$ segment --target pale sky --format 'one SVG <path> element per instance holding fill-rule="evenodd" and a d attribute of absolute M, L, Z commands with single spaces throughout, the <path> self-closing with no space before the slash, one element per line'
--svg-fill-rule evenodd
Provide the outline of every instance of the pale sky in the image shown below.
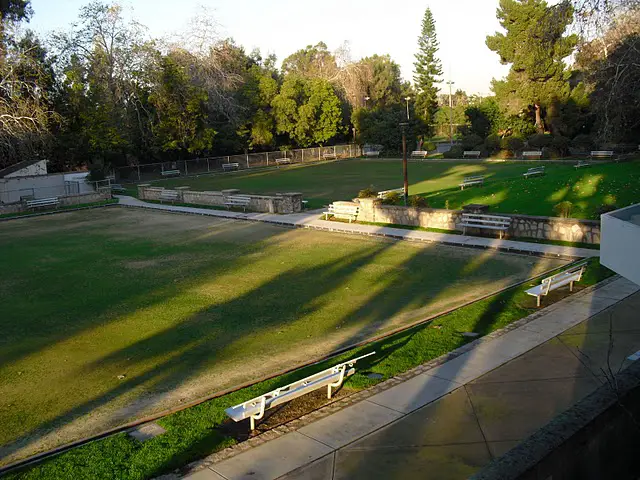
<path fill-rule="evenodd" d="M 430 7 L 434 16 L 440 47 L 439 56 L 443 65 L 444 81 L 451 79 L 455 82 L 454 89 L 461 88 L 468 93 L 489 94 L 491 78 L 505 76 L 509 67 L 500 65 L 497 55 L 485 46 L 485 37 L 500 28 L 495 16 L 498 0 L 327 0 L 315 2 L 302 0 L 122 0 L 122 5 L 132 10 L 133 17 L 148 28 L 151 36 L 160 37 L 184 28 L 203 6 L 211 11 L 220 25 L 220 36 L 231 37 L 248 52 L 257 46 L 263 54 L 275 53 L 280 61 L 290 54 L 308 45 L 324 41 L 332 51 L 345 42 L 349 42 L 352 60 L 375 54 L 389 54 L 400 65 L 404 79 L 412 80 L 414 57 L 424 9 Z M 88 0 L 31 0 L 34 13 L 29 27 L 44 34 L 53 30 L 64 29 L 77 18 L 79 9 Z"/>

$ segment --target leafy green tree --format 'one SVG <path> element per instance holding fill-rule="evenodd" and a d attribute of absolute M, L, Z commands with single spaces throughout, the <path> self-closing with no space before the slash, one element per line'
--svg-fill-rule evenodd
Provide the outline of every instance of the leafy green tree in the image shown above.
<path fill-rule="evenodd" d="M 423 17 L 421 33 L 418 39 L 418 52 L 415 56 L 414 70 L 414 81 L 417 92 L 416 104 L 415 108 L 417 113 L 425 123 L 430 124 L 434 116 L 437 109 L 437 96 L 439 90 L 436 85 L 439 81 L 439 78 L 442 74 L 441 62 L 437 56 L 439 45 L 436 34 L 435 23 L 431 10 L 427 8 Z"/>
<path fill-rule="evenodd" d="M 315 78 L 332 79 L 336 74 L 338 69 L 334 55 L 328 50 L 327 46 L 324 42 L 320 42 L 314 46 L 310 45 L 303 49 L 299 50 L 283 60 L 282 70 L 285 75 L 292 74 L 308 78 Z"/>
<path fill-rule="evenodd" d="M 363 68 L 363 76 L 362 80 L 364 97 L 369 97 L 366 103 L 367 107 L 372 108 L 383 107 L 402 102 L 402 82 L 400 68 L 398 64 L 392 60 L 389 55 L 374 55 L 362 59 L 359 63 Z"/>
<path fill-rule="evenodd" d="M 564 35 L 573 18 L 573 8 L 568 0 L 549 7 L 544 0 L 500 0 L 497 16 L 505 32 L 486 37 L 486 45 L 498 54 L 502 64 L 511 64 L 510 72 L 505 80 L 493 81 L 492 87 L 498 99 L 509 114 L 519 114 L 532 110 L 536 128 L 540 133 L 546 128 L 543 122 L 544 110 L 554 102 L 566 100 L 570 96 L 571 88 L 569 82 L 570 77 L 563 60 L 573 52 L 578 40 L 576 35 Z"/>
<path fill-rule="evenodd" d="M 315 144 L 322 145 L 345 131 L 343 124 L 342 104 L 330 82 L 320 78 L 307 79 L 296 75 L 288 75 L 285 79 L 278 95 L 274 97 L 272 103 L 276 124 L 277 132 L 287 134 L 292 141 L 301 146 L 306 147 Z"/>
<path fill-rule="evenodd" d="M 475 105 L 465 108 L 465 115 L 469 124 L 469 129 L 470 133 L 477 135 L 483 138 L 493 134 L 497 134 L 500 129 L 504 127 L 505 122 L 503 113 L 497 101 L 494 97 L 485 97 Z"/>

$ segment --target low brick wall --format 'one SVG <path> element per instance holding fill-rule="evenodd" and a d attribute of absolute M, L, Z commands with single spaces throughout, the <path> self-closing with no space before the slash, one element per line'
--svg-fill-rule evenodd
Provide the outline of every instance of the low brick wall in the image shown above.
<path fill-rule="evenodd" d="M 513 221 L 506 236 L 532 238 L 546 240 L 555 240 L 600 244 L 600 222 L 593 220 L 584 220 L 576 219 L 499 213 L 495 215 L 511 217 Z M 417 226 L 425 228 L 434 228 L 450 230 L 460 230 L 463 228 L 458 226 L 461 222 L 462 211 L 452 210 L 382 205 L 381 199 L 371 198 L 353 200 L 361 206 L 358 220 L 370 222 Z M 468 233 L 479 233 L 474 229 L 468 229 Z M 485 234 L 488 230 L 482 230 Z"/>
<path fill-rule="evenodd" d="M 111 199 L 112 197 L 110 192 L 91 192 L 83 194 L 67 196 L 58 196 L 59 202 L 59 206 L 69 206 L 92 203 L 98 202 Z M 5 214 L 10 214 L 31 211 L 22 203 L 13 203 L 11 204 L 0 205 L 0 215 Z"/>
<path fill-rule="evenodd" d="M 274 195 L 249 195 L 250 199 L 248 209 L 257 212 L 286 214 L 293 213 L 297 213 L 302 211 L 302 193 L 283 193 Z M 240 190 L 232 189 L 220 191 L 193 191 L 186 187 L 175 187 L 178 194 L 177 202 L 198 205 L 225 207 L 225 198 L 230 195 L 239 194 Z M 147 184 L 140 184 L 138 187 L 138 195 L 141 200 L 159 200 L 162 193 L 165 189 L 161 187 L 153 187 Z"/>

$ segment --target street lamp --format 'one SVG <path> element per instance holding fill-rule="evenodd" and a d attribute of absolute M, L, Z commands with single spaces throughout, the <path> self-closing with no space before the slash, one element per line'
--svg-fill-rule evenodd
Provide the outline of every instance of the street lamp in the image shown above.
<path fill-rule="evenodd" d="M 452 81 L 447 81 L 449 82 L 445 82 L 449 85 L 449 101 L 450 113 L 449 117 L 450 121 L 450 145 L 452 145 L 453 141 L 452 142 L 453 132 L 453 117 L 452 96 L 452 85 L 455 83 Z"/>
<path fill-rule="evenodd" d="M 407 121 L 409 120 L 409 100 L 412 98 L 410 97 L 405 97 L 406 105 Z"/>
<path fill-rule="evenodd" d="M 408 183 L 407 160 L 406 137 L 406 127 L 410 124 L 407 122 L 403 122 L 399 124 L 401 128 L 402 132 L 402 138 L 403 160 L 404 196 L 404 205 L 407 206 L 408 204 Z"/>
<path fill-rule="evenodd" d="M 369 96 L 365 96 L 364 98 L 365 104 L 365 110 L 367 107 L 367 101 L 371 99 L 370 98 Z"/>

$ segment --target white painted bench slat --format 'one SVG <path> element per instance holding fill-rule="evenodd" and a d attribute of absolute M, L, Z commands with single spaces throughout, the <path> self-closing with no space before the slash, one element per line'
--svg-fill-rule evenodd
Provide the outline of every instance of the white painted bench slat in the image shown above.
<path fill-rule="evenodd" d="M 458 185 L 462 188 L 460 189 L 463 190 L 465 186 L 479 185 L 484 183 L 484 176 L 470 176 L 468 177 L 464 177 L 463 182 Z"/>
<path fill-rule="evenodd" d="M 540 175 L 544 175 L 545 173 L 545 168 L 546 167 L 542 166 L 541 167 L 537 167 L 531 168 L 525 173 L 523 173 L 523 176 L 527 178 L 531 176 Z"/>
<path fill-rule="evenodd" d="M 240 167 L 239 163 L 225 163 L 227 164 L 223 164 L 222 167 L 224 171 L 233 170 L 238 170 Z"/>
<path fill-rule="evenodd" d="M 591 159 L 596 158 L 613 158 L 615 152 L 611 151 L 591 151 L 590 153 L 590 157 Z"/>
<path fill-rule="evenodd" d="M 464 151 L 463 154 L 463 158 L 472 157 L 479 158 L 481 154 L 481 151 Z"/>
<path fill-rule="evenodd" d="M 466 228 L 481 228 L 501 231 L 500 232 L 500 239 L 503 235 L 503 232 L 508 230 L 512 219 L 508 217 L 480 214 L 470 214 L 462 213 L 462 221 L 459 225 L 463 227 L 463 234 L 466 234 Z"/>
<path fill-rule="evenodd" d="M 542 156 L 542 151 L 523 151 L 521 155 L 523 159 L 527 157 L 532 158 L 541 158 Z"/>
<path fill-rule="evenodd" d="M 35 208 L 53 206 L 57 206 L 59 203 L 59 199 L 56 197 L 48 197 L 50 198 L 45 198 L 29 200 L 25 201 L 27 208 Z"/>
<path fill-rule="evenodd" d="M 418 150 L 416 151 L 412 151 L 411 153 L 411 157 L 419 157 L 426 158 L 428 155 L 428 151 L 424 151 Z"/>
<path fill-rule="evenodd" d="M 404 192 L 404 187 L 395 189 L 387 190 L 386 190 L 378 192 L 378 198 L 384 198 L 387 194 L 395 192 L 403 194 Z"/>
<path fill-rule="evenodd" d="M 171 176 L 180 175 L 180 170 L 174 169 L 172 170 L 163 170 L 161 173 L 162 176 Z"/>
<path fill-rule="evenodd" d="M 178 192 L 174 190 L 163 190 L 160 194 L 159 200 L 160 199 L 161 204 L 162 202 L 163 201 L 170 201 L 175 202 L 178 198 Z"/>
<path fill-rule="evenodd" d="M 349 223 L 356 220 L 359 212 L 359 206 L 355 205 L 335 204 L 336 203 L 329 205 L 328 211 L 323 212 L 326 221 L 330 214 L 336 218 L 346 219 L 349 220 Z"/>
<path fill-rule="evenodd" d="M 251 197 L 248 195 L 237 194 L 235 195 L 230 195 L 226 197 L 224 203 L 228 208 L 235 207 L 242 207 L 245 212 L 251 201 Z"/>
<path fill-rule="evenodd" d="M 581 263 L 574 266 L 569 269 L 552 276 L 543 279 L 540 284 L 525 291 L 527 294 L 537 297 L 537 305 L 539 308 L 541 301 L 541 297 L 548 295 L 549 292 L 566 285 L 570 285 L 570 290 L 572 293 L 574 282 L 580 281 L 586 267 L 586 263 Z"/>

